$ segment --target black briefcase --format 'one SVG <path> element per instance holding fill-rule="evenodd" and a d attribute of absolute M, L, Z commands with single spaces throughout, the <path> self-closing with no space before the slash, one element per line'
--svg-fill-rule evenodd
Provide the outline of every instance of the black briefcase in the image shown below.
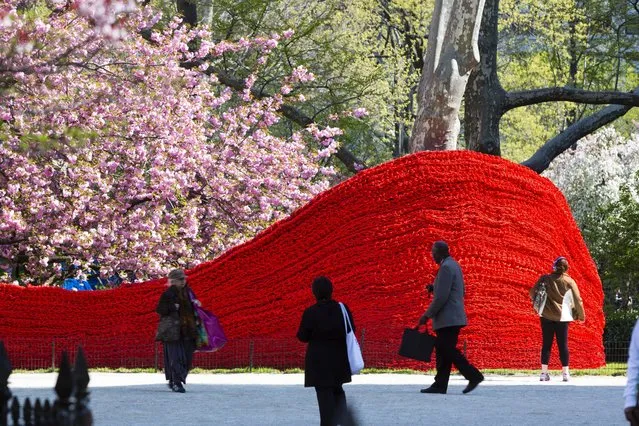
<path fill-rule="evenodd" d="M 416 360 L 427 362 L 430 362 L 432 353 L 435 346 L 435 337 L 427 332 L 423 333 L 414 328 L 405 328 L 399 350 L 399 355 Z"/>

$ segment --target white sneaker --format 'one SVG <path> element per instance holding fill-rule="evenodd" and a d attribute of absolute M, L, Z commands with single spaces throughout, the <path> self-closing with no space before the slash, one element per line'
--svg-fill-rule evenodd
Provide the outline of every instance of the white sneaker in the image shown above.
<path fill-rule="evenodd" d="M 562 374 L 562 381 L 564 382 L 568 382 L 569 380 L 569 373 L 565 372 L 563 373 Z"/>
<path fill-rule="evenodd" d="M 550 381 L 550 378 L 549 373 L 544 373 L 542 372 L 540 376 L 540 381 Z"/>

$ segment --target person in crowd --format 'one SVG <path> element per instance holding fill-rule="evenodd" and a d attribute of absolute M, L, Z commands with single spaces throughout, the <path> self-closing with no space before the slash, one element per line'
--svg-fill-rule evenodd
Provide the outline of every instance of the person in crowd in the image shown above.
<path fill-rule="evenodd" d="M 553 263 L 553 270 L 551 274 L 542 275 L 537 282 L 530 290 L 530 296 L 532 300 L 541 285 L 545 285 L 547 296 L 545 305 L 540 315 L 542 338 L 541 361 L 541 370 L 540 381 L 549 381 L 548 365 L 553 341 L 556 337 L 562 368 L 562 378 L 564 382 L 569 381 L 569 360 L 568 337 L 568 325 L 574 320 L 585 321 L 585 313 L 581 296 L 577 284 L 567 273 L 569 266 L 566 257 L 560 256 Z"/>
<path fill-rule="evenodd" d="M 630 342 L 629 353 L 627 368 L 627 382 L 624 393 L 624 397 L 625 401 L 624 406 L 624 412 L 626 419 L 630 422 L 631 426 L 639 426 L 639 408 L 638 399 L 639 377 L 639 319 L 633 329 Z"/>
<path fill-rule="evenodd" d="M 440 266 L 433 287 L 427 286 L 427 292 L 432 288 L 433 298 L 428 308 L 418 321 L 418 326 L 427 324 L 428 320 L 432 318 L 432 327 L 436 334 L 435 348 L 436 352 L 436 374 L 434 382 L 430 387 L 420 390 L 423 393 L 446 394 L 451 370 L 453 363 L 468 382 L 462 393 L 471 392 L 484 380 L 484 376 L 477 368 L 473 366 L 457 348 L 458 339 L 461 329 L 468 324 L 464 304 L 464 297 L 465 293 L 463 276 L 461 268 L 457 261 L 450 255 L 447 243 L 443 241 L 436 241 L 432 247 L 431 253 L 434 260 Z"/>
<path fill-rule="evenodd" d="M 191 299 L 192 290 L 188 287 L 184 271 L 180 269 L 174 269 L 168 275 L 168 288 L 162 293 L 155 311 L 162 317 L 172 315 L 179 318 L 179 338 L 169 341 L 163 340 L 164 354 L 164 369 L 169 388 L 175 392 L 184 393 L 185 389 L 186 378 L 191 368 L 195 348 L 196 328 L 196 319 L 193 304 L 200 305 L 199 301 L 195 298 Z"/>
<path fill-rule="evenodd" d="M 346 398 L 342 385 L 351 381 L 351 373 L 347 351 L 346 340 L 346 323 L 339 303 L 332 299 L 333 285 L 327 277 L 321 276 L 313 280 L 312 287 L 312 292 L 317 302 L 305 310 L 296 336 L 300 341 L 308 343 L 305 358 L 305 387 L 315 387 L 320 414 L 321 426 L 332 426 L 340 423 L 346 414 Z M 355 326 L 350 310 L 344 305 L 354 332 Z"/>
<path fill-rule="evenodd" d="M 616 309 L 616 310 L 620 310 L 622 308 L 623 304 L 623 298 L 621 292 L 622 291 L 618 288 L 617 287 L 614 298 L 614 302 Z"/>

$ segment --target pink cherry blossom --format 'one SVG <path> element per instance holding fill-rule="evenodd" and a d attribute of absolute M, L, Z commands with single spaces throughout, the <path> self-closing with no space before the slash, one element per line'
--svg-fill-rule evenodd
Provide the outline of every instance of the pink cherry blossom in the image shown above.
<path fill-rule="evenodd" d="M 252 50 L 262 57 L 277 46 L 277 37 L 234 41 L 214 41 L 205 29 L 190 29 L 174 19 L 162 29 L 153 28 L 160 18 L 159 11 L 148 6 L 135 10 L 132 2 L 113 0 L 80 0 L 44 18 L 30 19 L 17 9 L 18 0 L 8 0 L 8 7 L 0 10 L 0 80 L 12 82 L 8 95 L 0 97 L 0 128 L 4 134 L 0 149 L 0 255 L 12 261 L 26 253 L 28 279 L 37 284 L 62 272 L 56 258 L 81 267 L 97 265 L 103 275 L 132 269 L 139 279 L 156 278 L 175 266 L 189 267 L 215 257 L 227 249 L 250 238 L 276 220 L 281 219 L 328 187 L 334 171 L 322 160 L 337 150 L 340 128 L 312 125 L 284 137 L 270 129 L 278 123 L 282 96 L 312 80 L 312 74 L 300 66 L 281 82 L 280 95 L 254 100 L 250 91 L 260 69 L 246 78 L 246 90 L 237 93 L 219 83 L 216 77 L 205 74 L 225 54 L 242 54 Z M 180 65 L 191 59 L 206 62 L 189 70 Z M 197 36 L 199 51 L 191 53 L 186 47 Z M 27 43 L 34 44 L 30 53 L 24 49 Z M 139 32 L 148 28 L 147 40 Z"/>

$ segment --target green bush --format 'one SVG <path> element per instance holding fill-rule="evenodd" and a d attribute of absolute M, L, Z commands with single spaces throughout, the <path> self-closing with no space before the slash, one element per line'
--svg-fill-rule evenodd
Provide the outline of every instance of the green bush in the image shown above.
<path fill-rule="evenodd" d="M 614 345 L 623 345 L 627 346 L 630 340 L 633 328 L 639 316 L 639 311 L 635 310 L 618 310 L 610 313 L 606 315 L 606 325 L 604 331 L 604 345 L 607 347 Z"/>

